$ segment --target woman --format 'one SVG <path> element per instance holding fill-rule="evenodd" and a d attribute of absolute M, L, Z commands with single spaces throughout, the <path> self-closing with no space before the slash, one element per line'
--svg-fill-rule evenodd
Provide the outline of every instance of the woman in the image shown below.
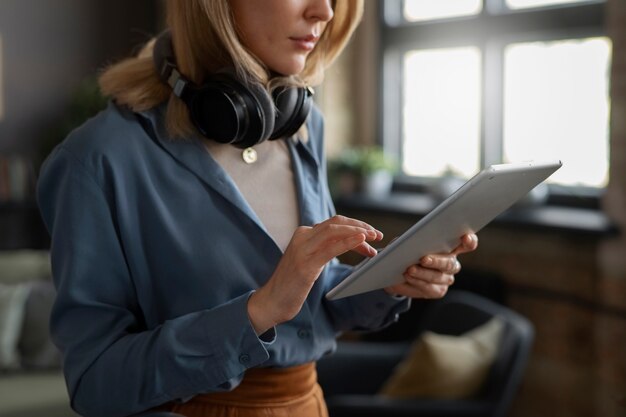
<path fill-rule="evenodd" d="M 100 78 L 102 90 L 113 98 L 107 109 L 71 134 L 49 157 L 43 166 L 38 188 L 39 205 L 51 234 L 53 273 L 58 292 L 51 322 L 53 338 L 64 354 L 64 369 L 73 408 L 85 416 L 123 416 L 150 409 L 171 410 L 188 416 L 269 415 L 325 416 L 325 405 L 315 377 L 314 361 L 333 350 L 337 333 L 351 329 L 378 329 L 393 322 L 409 305 L 409 297 L 433 298 L 443 296 L 460 266 L 455 255 L 476 249 L 476 237 L 471 235 L 451 254 L 427 256 L 420 265 L 408 267 L 403 284 L 335 301 L 324 300 L 324 294 L 351 271 L 333 258 L 351 249 L 369 257 L 377 253 L 369 243 L 381 240 L 383 234 L 364 222 L 334 215 L 325 179 L 321 116 L 312 104 L 306 87 L 320 82 L 324 71 L 344 46 L 362 14 L 362 0 L 168 0 L 167 7 L 168 33 L 146 46 L 139 56 L 111 66 Z"/>

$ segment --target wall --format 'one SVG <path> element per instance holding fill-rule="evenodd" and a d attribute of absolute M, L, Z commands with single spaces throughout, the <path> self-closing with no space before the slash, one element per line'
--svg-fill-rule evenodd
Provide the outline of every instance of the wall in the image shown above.
<path fill-rule="evenodd" d="M 323 110 L 325 115 L 326 137 L 326 149 L 329 157 L 336 156 L 342 149 L 351 144 L 366 144 L 375 142 L 377 134 L 377 116 L 378 102 L 375 94 L 378 87 L 378 33 L 377 24 L 378 16 L 377 12 L 378 2 L 368 0 L 366 4 L 363 20 L 346 49 L 332 67 L 327 71 L 324 83 L 317 89 L 318 93 L 316 100 Z"/>
<path fill-rule="evenodd" d="M 0 36 L 2 44 L 2 90 L 3 115 L 0 119 L 0 153 L 14 152 L 28 154 L 36 152 L 40 139 L 62 116 L 70 95 L 84 77 L 93 73 L 111 60 L 128 54 L 134 46 L 148 38 L 156 30 L 158 1 L 150 0 L 134 0 L 130 2 L 122 0 L 2 0 L 0 4 Z"/>
<path fill-rule="evenodd" d="M 574 233 L 561 233 L 490 226 L 481 232 L 479 251 L 462 257 L 464 269 L 489 271 L 503 277 L 507 287 L 507 303 L 532 321 L 536 330 L 536 341 L 527 373 L 519 394 L 515 400 L 511 416 L 595 416 L 626 417 L 626 236 L 611 237 Z M 622 0 L 607 0 L 607 32 L 613 38 L 614 60 L 612 67 L 611 180 L 603 204 L 604 210 L 622 230 L 626 230 L 626 3 Z M 371 36 L 367 27 L 376 13 L 376 2 L 366 2 L 367 10 L 364 25 L 350 46 L 351 61 L 343 70 L 356 76 L 349 90 L 354 99 L 357 115 L 351 116 L 352 124 L 340 134 L 349 138 L 347 143 L 374 143 L 376 134 L 363 133 L 363 121 L 372 116 L 372 109 L 363 109 L 362 102 L 377 103 L 375 82 L 356 78 L 367 64 L 377 68 L 364 37 Z M 396 236 L 410 225 L 411 219 L 381 215 L 365 211 L 345 212 L 373 223 L 389 236 Z M 367 129 L 377 130 L 366 122 Z M 336 111 L 331 110 L 330 117 L 335 117 Z"/>

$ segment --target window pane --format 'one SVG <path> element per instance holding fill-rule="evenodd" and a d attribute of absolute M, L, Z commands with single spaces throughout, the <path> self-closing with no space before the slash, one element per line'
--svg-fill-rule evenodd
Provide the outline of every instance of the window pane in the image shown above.
<path fill-rule="evenodd" d="M 542 7 L 554 5 L 569 4 L 574 3 L 589 2 L 589 0 L 506 0 L 507 6 L 511 9 L 522 9 L 529 8 Z"/>
<path fill-rule="evenodd" d="M 411 22 L 463 16 L 479 14 L 482 9 L 482 0 L 405 0 L 404 5 L 404 15 L 406 20 Z"/>
<path fill-rule="evenodd" d="M 564 166 L 551 177 L 552 182 L 569 185 L 604 187 L 608 182 L 609 134 L 609 111 L 610 105 L 608 92 L 611 45 L 607 38 L 589 38 L 580 40 L 512 44 L 505 49 L 504 134 L 504 157 L 506 161 L 517 161 L 533 159 L 562 159 Z"/>
<path fill-rule="evenodd" d="M 473 175 L 478 169 L 480 164 L 480 125 L 481 53 L 479 49 L 474 47 L 411 51 L 404 56 L 404 103 L 403 110 L 404 132 L 402 165 L 405 173 L 409 175 L 426 176 L 439 176 L 449 170 L 466 177 Z"/>

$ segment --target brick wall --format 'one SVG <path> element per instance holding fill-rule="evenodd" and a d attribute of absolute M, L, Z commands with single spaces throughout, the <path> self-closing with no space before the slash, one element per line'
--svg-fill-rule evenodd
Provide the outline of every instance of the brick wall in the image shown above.
<path fill-rule="evenodd" d="M 606 417 L 626 417 L 626 371 L 626 290 L 617 287 L 609 299 L 604 296 L 604 282 L 610 279 L 617 283 L 619 278 L 606 278 L 596 255 L 602 251 L 603 238 L 575 233 L 544 232 L 536 230 L 525 230 L 492 224 L 481 231 L 479 251 L 460 257 L 465 271 L 472 271 L 472 277 L 481 277 L 479 271 L 487 271 L 490 277 L 497 276 L 502 278 L 505 284 L 506 304 L 529 319 L 535 327 L 535 342 L 527 371 L 519 393 L 514 401 L 511 417 L 541 416 Z M 412 220 L 403 216 L 395 217 L 362 210 L 342 210 L 343 214 L 364 220 L 379 227 L 387 237 L 397 236 L 412 224 Z M 355 261 L 350 257 L 344 257 L 344 261 Z"/>
<path fill-rule="evenodd" d="M 466 257 L 463 263 L 466 268 L 484 269 L 496 272 L 506 280 L 508 305 L 530 319 L 535 327 L 536 339 L 527 374 L 519 394 L 516 398 L 511 416 L 625 416 L 626 372 L 626 291 L 618 285 L 623 278 L 607 277 L 602 270 L 597 254 L 601 253 L 605 244 L 602 239 L 572 234 L 546 233 L 488 228 L 481 235 L 480 251 Z M 607 297 L 606 284 L 609 280 L 613 283 L 614 293 Z"/>
<path fill-rule="evenodd" d="M 542 232 L 489 226 L 481 232 L 480 251 L 462 257 L 464 268 L 490 271 L 504 278 L 507 288 L 507 304 L 530 319 L 535 326 L 536 340 L 528 369 L 520 391 L 513 404 L 512 417 L 543 416 L 587 417 L 591 416 L 626 417 L 626 236 L 609 238 L 571 233 Z M 613 41 L 611 139 L 611 181 L 602 205 L 615 224 L 626 230 L 626 0 L 607 0 L 607 31 Z M 364 211 L 344 212 L 375 224 L 389 236 L 396 236 L 410 225 L 410 220 L 378 215 Z M 350 143 L 369 143 L 361 137 L 351 137 Z M 357 37 L 353 49 L 362 44 Z"/>
<path fill-rule="evenodd" d="M 626 231 L 626 2 L 622 0 L 607 0 L 607 31 L 613 42 L 613 54 L 611 88 L 612 107 L 611 112 L 611 179 L 604 203 L 604 209 L 620 227 L 622 231 Z M 595 392 L 595 407 L 597 415 L 616 416 L 626 416 L 626 318 L 604 314 L 596 317 L 593 336 L 598 358 L 597 365 L 594 369 Z M 598 255 L 601 272 L 601 277 L 598 287 L 598 297 L 604 305 L 626 309 L 626 236 L 623 232 L 621 237 L 600 244 Z"/>
<path fill-rule="evenodd" d="M 607 31 L 613 42 L 613 58 L 611 76 L 611 153 L 610 182 L 604 203 L 605 210 L 622 229 L 626 229 L 626 2 L 622 0 L 608 0 L 607 7 Z M 626 268 L 626 238 L 622 237 L 606 244 L 601 255 L 603 268 L 606 275 L 616 279 L 624 278 L 624 272 Z"/>

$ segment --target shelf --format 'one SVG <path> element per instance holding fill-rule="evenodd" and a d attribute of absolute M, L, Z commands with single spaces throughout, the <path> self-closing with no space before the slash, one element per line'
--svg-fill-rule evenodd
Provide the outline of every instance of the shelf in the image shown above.
<path fill-rule="evenodd" d="M 521 227 L 541 231 L 593 235 L 599 237 L 619 235 L 619 230 L 603 211 L 586 208 L 578 208 L 550 205 L 533 206 L 515 207 L 504 212 L 493 221 L 494 225 L 505 227 Z M 414 218 L 421 218 L 436 206 L 435 200 L 431 196 L 421 193 L 395 192 L 384 198 L 376 198 L 363 195 L 354 195 L 347 197 L 343 197 L 335 199 L 335 205 L 339 213 L 348 210 L 361 210 L 379 214 L 385 214 L 393 216 L 406 216 Z"/>

